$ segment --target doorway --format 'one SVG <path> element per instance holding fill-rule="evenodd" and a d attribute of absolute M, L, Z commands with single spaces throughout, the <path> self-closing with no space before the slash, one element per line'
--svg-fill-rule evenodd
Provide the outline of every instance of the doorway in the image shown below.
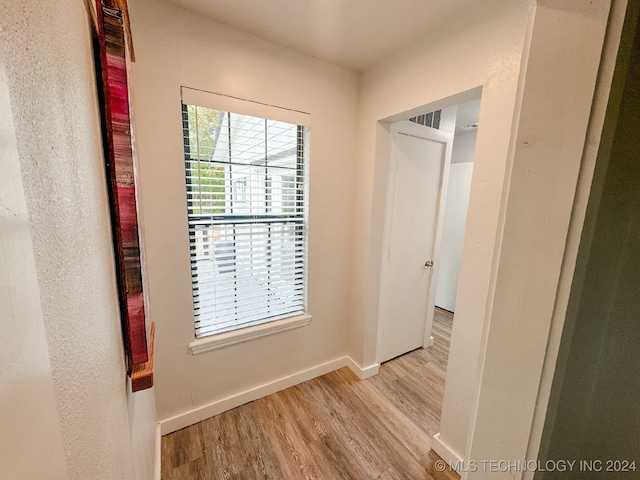
<path fill-rule="evenodd" d="M 388 185 L 381 279 L 377 361 L 381 363 L 418 348 L 431 346 L 435 340 L 432 334 L 434 314 L 437 306 L 451 317 L 454 311 L 474 157 L 476 132 L 478 126 L 480 98 L 441 110 L 441 128 L 426 127 L 417 123 L 414 116 L 414 123 L 404 120 L 393 123 L 390 128 L 390 145 Z"/>
<path fill-rule="evenodd" d="M 455 306 L 460 268 L 461 263 L 474 162 L 480 106 L 480 98 L 462 104 L 457 107 L 456 118 L 456 123 L 445 206 L 440 257 L 436 289 L 435 306 L 452 314 L 455 313 Z"/>
<path fill-rule="evenodd" d="M 430 333 L 428 325 L 432 316 L 434 291 L 434 263 L 442 224 L 445 188 L 451 156 L 453 133 L 407 121 L 400 121 L 391 126 L 391 151 L 387 207 L 386 240 L 383 265 L 383 287 L 381 291 L 381 336 L 380 361 L 386 361 L 429 343 Z M 454 111 L 448 113 L 455 115 Z"/>

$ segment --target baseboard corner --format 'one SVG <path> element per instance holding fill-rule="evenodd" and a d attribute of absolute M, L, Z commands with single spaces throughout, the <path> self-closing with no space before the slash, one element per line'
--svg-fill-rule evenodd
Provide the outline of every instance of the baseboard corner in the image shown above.
<path fill-rule="evenodd" d="M 433 436 L 432 441 L 431 449 L 446 462 L 450 465 L 457 464 L 462 464 L 463 460 L 461 456 L 450 447 L 447 443 L 442 440 L 440 436 L 440 432 L 439 432 Z"/>
<path fill-rule="evenodd" d="M 355 361 L 351 357 L 347 356 L 346 359 L 346 364 L 349 369 L 357 376 L 362 380 L 369 378 L 376 375 L 379 371 L 380 366 L 378 363 L 374 363 L 366 367 L 362 367 Z"/>

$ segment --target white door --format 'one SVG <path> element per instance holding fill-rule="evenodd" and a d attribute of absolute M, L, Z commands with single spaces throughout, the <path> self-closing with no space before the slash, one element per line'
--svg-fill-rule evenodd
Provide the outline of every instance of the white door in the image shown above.
<path fill-rule="evenodd" d="M 380 337 L 379 362 L 385 361 L 422 346 L 429 346 L 435 294 L 435 277 L 437 270 L 438 231 L 444 209 L 444 187 L 449 167 L 453 134 L 408 122 L 399 122 L 391 126 L 391 153 L 385 241 L 385 250 L 383 254 L 380 308 Z"/>

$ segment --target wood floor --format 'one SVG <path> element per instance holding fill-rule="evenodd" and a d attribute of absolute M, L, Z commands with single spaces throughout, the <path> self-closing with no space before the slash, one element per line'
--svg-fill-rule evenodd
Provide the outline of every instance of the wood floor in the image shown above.
<path fill-rule="evenodd" d="M 242 406 L 163 437 L 162 442 L 162 480 L 255 479 L 318 479 L 322 480 L 459 479 L 457 475 L 449 471 L 438 473 L 434 464 L 440 458 L 430 450 L 431 438 L 438 431 L 452 319 L 447 312 L 436 310 L 433 333 L 435 345 L 427 349 L 419 349 L 382 364 L 378 376 L 362 381 L 345 368 Z"/>

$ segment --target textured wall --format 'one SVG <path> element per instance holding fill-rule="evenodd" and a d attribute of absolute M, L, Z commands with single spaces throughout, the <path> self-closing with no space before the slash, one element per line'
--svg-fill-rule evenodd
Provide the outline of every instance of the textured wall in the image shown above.
<path fill-rule="evenodd" d="M 198 412 L 228 397 L 324 364 L 345 356 L 349 271 L 352 168 L 358 85 L 358 75 L 204 18 L 163 1 L 137 0 L 130 4 L 137 60 L 133 70 L 138 147 L 149 282 L 150 310 L 157 324 L 156 379 L 158 414 L 161 421 L 193 411 Z M 180 96 L 181 85 L 229 95 L 311 113 L 309 215 L 308 312 L 314 317 L 311 325 L 198 355 L 191 355 L 188 347 L 194 336 L 188 232 L 187 226 Z"/>
<path fill-rule="evenodd" d="M 134 395 L 129 393 L 125 373 L 102 154 L 89 18 L 83 2 L 64 0 L 47 5 L 26 0 L 0 3 L 0 33 L 2 53 L 5 59 L 10 97 L 32 239 L 40 298 L 33 298 L 42 308 L 57 410 L 68 479 L 151 479 L 153 474 L 154 434 L 154 400 L 152 391 Z"/>
<path fill-rule="evenodd" d="M 0 57 L 0 157 L 0 253 L 0 361 L 0 471 L 5 479 L 30 480 L 34 478 L 65 479 L 66 475 L 65 461 L 56 405 L 42 313 L 38 299 L 38 288 L 30 227 L 26 207 L 7 82 L 2 54 Z"/>

